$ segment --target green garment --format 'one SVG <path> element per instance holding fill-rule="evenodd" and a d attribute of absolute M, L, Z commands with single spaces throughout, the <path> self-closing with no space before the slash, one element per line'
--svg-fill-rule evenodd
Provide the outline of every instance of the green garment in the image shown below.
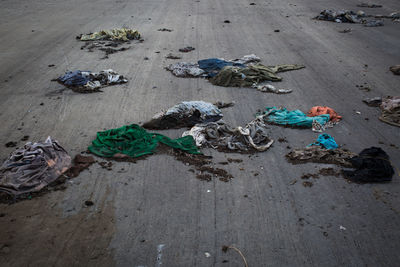
<path fill-rule="evenodd" d="M 211 83 L 215 85 L 229 87 L 249 87 L 255 84 L 260 83 L 264 81 L 280 81 L 283 79 L 275 74 L 276 73 L 304 68 L 306 66 L 300 65 L 287 65 L 265 66 L 261 64 L 254 65 L 250 65 L 245 68 L 243 68 L 232 66 L 227 66 L 222 69 L 216 76 L 210 79 Z"/>
<path fill-rule="evenodd" d="M 80 40 L 83 41 L 94 41 L 99 40 L 126 41 L 136 39 L 140 39 L 140 33 L 136 30 L 125 28 L 120 28 L 122 29 L 118 29 L 104 30 L 90 34 L 85 34 L 81 35 Z"/>
<path fill-rule="evenodd" d="M 104 131 L 97 133 L 97 137 L 87 149 L 98 156 L 107 157 L 121 157 L 121 154 L 134 158 L 149 154 L 153 154 L 159 143 L 162 143 L 173 148 L 179 149 L 191 154 L 200 154 L 197 148 L 194 140 L 192 136 L 187 136 L 176 139 L 172 139 L 163 135 L 155 133 L 149 133 L 139 125 L 134 124 Z"/>

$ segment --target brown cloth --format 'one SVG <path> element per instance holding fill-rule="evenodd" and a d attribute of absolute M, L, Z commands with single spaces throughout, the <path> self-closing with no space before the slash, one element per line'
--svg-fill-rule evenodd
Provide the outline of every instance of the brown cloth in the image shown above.
<path fill-rule="evenodd" d="M 56 180 L 62 174 L 67 171 L 71 163 L 71 158 L 64 149 L 60 146 L 58 142 L 48 137 L 44 143 L 34 143 L 30 142 L 26 143 L 24 147 L 16 150 L 10 156 L 3 164 L 0 169 L 0 191 L 5 192 L 11 195 L 17 196 L 24 193 L 37 192 Z"/>
<path fill-rule="evenodd" d="M 392 97 L 389 97 L 385 99 L 383 99 L 382 103 L 380 106 L 382 113 L 379 119 L 384 122 L 392 125 L 400 127 L 400 96 L 396 96 Z"/>

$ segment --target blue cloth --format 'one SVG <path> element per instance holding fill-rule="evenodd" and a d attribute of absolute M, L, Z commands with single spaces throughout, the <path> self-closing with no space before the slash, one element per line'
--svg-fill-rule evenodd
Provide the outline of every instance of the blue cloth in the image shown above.
<path fill-rule="evenodd" d="M 200 68 L 204 70 L 208 75 L 208 77 L 213 77 L 218 74 L 219 71 L 226 66 L 235 66 L 244 68 L 245 66 L 244 64 L 238 63 L 229 62 L 221 59 L 215 58 L 208 58 L 210 59 L 206 59 L 200 60 L 198 61 L 199 67 Z"/>
<path fill-rule="evenodd" d="M 266 113 L 267 115 L 266 120 L 272 123 L 281 125 L 294 126 L 302 127 L 311 128 L 313 121 L 316 121 L 322 125 L 326 124 L 329 120 L 330 117 L 329 114 L 325 114 L 313 117 L 309 117 L 301 111 L 299 110 L 288 111 L 286 108 L 281 108 L 279 109 L 275 107 L 266 107 Z"/>
<path fill-rule="evenodd" d="M 317 140 L 318 141 L 307 146 L 312 146 L 314 145 L 321 146 L 327 149 L 334 149 L 338 148 L 338 146 L 333 137 L 328 134 L 320 134 Z"/>
<path fill-rule="evenodd" d="M 70 71 L 59 77 L 58 80 L 65 85 L 70 86 L 82 86 L 86 84 L 87 84 L 88 81 L 90 81 L 88 75 L 83 75 L 81 71 L 79 70 L 71 72 L 72 71 Z"/>

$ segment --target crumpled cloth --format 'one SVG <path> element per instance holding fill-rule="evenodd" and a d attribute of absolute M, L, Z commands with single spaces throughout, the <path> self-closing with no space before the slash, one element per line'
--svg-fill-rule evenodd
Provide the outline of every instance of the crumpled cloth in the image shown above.
<path fill-rule="evenodd" d="M 70 71 L 59 77 L 57 81 L 66 86 L 70 88 L 74 91 L 82 93 L 86 93 L 99 92 L 101 88 L 107 86 L 116 84 L 127 83 L 128 81 L 124 76 L 117 73 L 111 69 L 98 72 L 84 71 L 76 70 L 78 71 Z"/>
<path fill-rule="evenodd" d="M 400 127 L 400 96 L 395 96 L 393 97 L 389 97 L 383 100 L 380 106 L 381 111 L 382 113 L 379 119 L 384 122 L 392 125 Z"/>
<path fill-rule="evenodd" d="M 246 67 L 245 66 L 244 64 L 227 61 L 217 58 L 211 58 L 207 59 L 199 60 L 198 63 L 199 68 L 203 70 L 207 75 L 209 77 L 213 77 L 218 74 L 219 71 L 226 66 L 236 66 L 242 68 Z"/>
<path fill-rule="evenodd" d="M 394 171 L 389 159 L 389 156 L 380 148 L 376 147 L 372 147 L 362 150 L 359 155 L 354 157 L 350 159 L 350 163 L 355 170 L 343 170 L 343 173 L 346 178 L 356 182 L 364 183 L 373 182 L 386 182 L 391 181 Z"/>
<path fill-rule="evenodd" d="M 210 103 L 202 101 L 186 101 L 178 104 L 170 108 L 166 111 L 158 113 L 149 121 L 143 124 L 143 127 L 149 129 L 165 129 L 174 128 L 189 127 L 193 126 L 198 123 L 217 121 L 223 117 L 222 111 L 214 105 Z"/>
<path fill-rule="evenodd" d="M 285 108 L 266 107 L 266 111 L 263 115 L 265 121 L 269 123 L 288 126 L 295 126 L 299 127 L 312 128 L 314 120 L 320 124 L 320 125 L 324 125 L 328 122 L 330 118 L 330 114 L 324 114 L 312 117 L 306 116 L 302 111 L 298 110 L 289 111 Z"/>
<path fill-rule="evenodd" d="M 350 152 L 346 150 L 337 148 L 338 149 L 330 149 L 330 150 L 323 148 L 320 146 L 310 146 L 312 147 L 307 147 L 303 149 L 295 149 L 286 154 L 286 158 L 290 160 L 293 163 L 305 163 L 309 162 L 320 163 L 333 164 L 340 165 L 346 167 L 351 167 L 352 165 L 349 160 L 357 155 L 357 154 Z"/>
<path fill-rule="evenodd" d="M 170 64 L 166 69 L 172 72 L 172 74 L 178 77 L 198 77 L 204 74 L 206 72 L 198 67 L 200 66 L 196 63 L 182 62 L 177 62 L 179 63 Z"/>
<path fill-rule="evenodd" d="M 328 134 L 320 134 L 318 137 L 317 141 L 309 145 L 308 146 L 308 147 L 313 146 L 320 146 L 329 150 L 330 149 L 335 149 L 339 147 L 333 137 Z"/>
<path fill-rule="evenodd" d="M 71 158 L 61 145 L 50 137 L 48 137 L 44 143 L 36 143 L 28 142 L 22 147 L 13 152 L 0 168 L 0 191 L 16 196 L 26 193 L 37 192 L 45 187 L 59 178 L 59 176 L 68 170 L 71 164 Z"/>
<path fill-rule="evenodd" d="M 133 124 L 117 128 L 99 132 L 97 133 L 97 137 L 88 148 L 90 152 L 94 153 L 96 155 L 104 157 L 127 158 L 129 157 L 134 158 L 154 153 L 159 143 L 178 149 L 191 154 L 200 154 L 192 137 L 188 136 L 176 139 L 172 139 L 166 136 L 156 133 L 150 133 L 138 125 Z"/>
<path fill-rule="evenodd" d="M 266 81 L 280 81 L 283 79 L 275 74 L 286 71 L 297 70 L 306 67 L 302 65 L 288 65 L 290 64 L 283 65 L 269 66 L 265 66 L 261 64 L 255 64 L 253 65 L 249 65 L 245 68 L 243 68 L 232 66 L 227 66 L 222 69 L 217 75 L 210 79 L 210 82 L 215 85 L 227 87 L 250 87 L 256 84 Z"/>
<path fill-rule="evenodd" d="M 307 116 L 312 117 L 313 117 L 325 114 L 329 114 L 330 116 L 330 121 L 334 122 L 335 123 L 339 122 L 342 118 L 342 116 L 339 116 L 336 111 L 331 108 L 324 106 L 314 106 L 308 111 Z"/>
<path fill-rule="evenodd" d="M 131 29 L 127 28 L 118 28 L 120 29 L 103 30 L 94 33 L 88 34 L 83 34 L 77 38 L 80 39 L 78 40 L 85 41 L 107 40 L 114 41 L 127 41 L 131 40 L 140 39 L 141 36 L 139 32 L 136 30 Z"/>
<path fill-rule="evenodd" d="M 228 60 L 230 61 L 230 62 L 242 64 L 247 64 L 255 62 L 259 62 L 262 59 L 254 54 L 249 54 L 251 55 L 246 55 L 239 59 Z"/>
<path fill-rule="evenodd" d="M 361 19 L 366 15 L 358 14 L 354 11 L 344 10 L 335 11 L 331 10 L 323 10 L 319 15 L 315 17 L 315 19 L 320 20 L 333 21 L 339 23 L 361 23 Z"/>
<path fill-rule="evenodd" d="M 182 136 L 193 136 L 198 147 L 205 146 L 211 147 L 222 151 L 241 152 L 264 151 L 268 149 L 272 144 L 273 140 L 269 138 L 267 131 L 267 127 L 261 118 L 257 118 L 249 123 L 244 127 L 238 127 L 234 128 L 225 123 L 224 121 L 220 120 L 216 122 L 212 122 L 201 124 L 197 124 L 188 131 L 185 131 Z"/>

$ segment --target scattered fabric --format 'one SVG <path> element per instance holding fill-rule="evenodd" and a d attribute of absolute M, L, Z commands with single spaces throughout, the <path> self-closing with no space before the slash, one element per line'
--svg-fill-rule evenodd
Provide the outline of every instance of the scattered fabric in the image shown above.
<path fill-rule="evenodd" d="M 73 91 L 83 93 L 88 93 L 99 92 L 102 87 L 118 84 L 125 83 L 129 81 L 122 76 L 111 69 L 98 72 L 82 71 L 79 70 L 66 72 L 63 76 L 60 76 L 57 80 L 58 82 L 72 89 Z"/>
<path fill-rule="evenodd" d="M 158 113 L 149 121 L 143 124 L 143 127 L 149 129 L 165 129 L 174 128 L 189 127 L 193 126 L 198 123 L 200 123 L 216 121 L 222 118 L 223 116 L 222 112 L 214 105 L 210 103 L 202 101 L 190 101 L 186 102 L 182 102 L 168 109 L 167 111 Z"/>
<path fill-rule="evenodd" d="M 37 192 L 58 179 L 60 175 L 67 171 L 71 163 L 71 159 L 67 152 L 58 143 L 49 136 L 44 143 L 35 143 L 29 142 L 25 144 L 23 148 L 18 149 L 12 153 L 8 159 L 3 164 L 0 169 L 0 191 L 16 196 L 26 193 Z"/>
<path fill-rule="evenodd" d="M 82 41 L 96 41 L 100 40 L 117 41 L 139 40 L 141 36 L 140 33 L 136 30 L 131 29 L 127 28 L 119 28 L 121 29 L 102 30 L 98 32 L 87 34 L 82 34 L 76 38 Z"/>
<path fill-rule="evenodd" d="M 380 106 L 380 105 L 382 102 L 382 98 L 380 97 L 376 97 L 372 98 L 364 98 L 362 101 L 367 104 L 367 105 L 372 107 L 376 107 Z"/>
<path fill-rule="evenodd" d="M 373 27 L 384 26 L 384 21 L 382 20 L 371 20 L 367 22 L 363 25 L 366 27 Z"/>
<path fill-rule="evenodd" d="M 380 148 L 374 147 L 373 147 L 362 150 L 359 155 L 354 157 L 349 160 L 352 166 L 356 170 L 343 170 L 343 173 L 346 178 L 352 181 L 361 183 L 378 182 L 386 182 L 391 181 L 394 171 L 389 159 L 389 156 Z"/>
<path fill-rule="evenodd" d="M 273 85 L 267 84 L 265 85 L 254 85 L 252 86 L 257 88 L 256 89 L 262 92 L 274 93 L 279 94 L 285 94 L 290 93 L 293 91 L 290 89 L 276 89 Z"/>
<path fill-rule="evenodd" d="M 267 107 L 265 112 L 263 116 L 265 121 L 269 123 L 287 126 L 292 126 L 308 128 L 312 128 L 313 124 L 313 121 L 315 121 L 322 125 L 324 125 L 328 122 L 330 118 L 330 114 L 325 114 L 314 116 L 315 117 L 306 116 L 302 111 L 298 110 L 289 111 L 285 108 Z"/>
<path fill-rule="evenodd" d="M 159 143 L 166 145 L 173 148 L 178 149 L 191 154 L 200 154 L 191 135 L 176 139 L 172 139 L 166 136 L 156 133 L 150 133 L 138 125 L 134 124 L 117 128 L 104 131 L 97 133 L 97 137 L 87 149 L 94 154 L 103 157 L 111 157 L 123 159 L 126 158 L 135 158 L 154 153 Z"/>
<path fill-rule="evenodd" d="M 381 106 L 380 104 L 380 108 L 382 112 L 381 116 L 378 118 L 382 121 L 389 124 L 400 127 L 400 96 L 395 96 L 393 97 L 389 97 L 383 100 Z"/>
<path fill-rule="evenodd" d="M 193 136 L 196 142 L 196 145 L 200 147 L 203 145 L 217 149 L 221 151 L 240 152 L 244 152 L 265 151 L 272 145 L 273 140 L 269 138 L 267 131 L 267 127 L 261 118 L 257 118 L 243 127 L 238 127 L 234 128 L 225 123 L 224 121 L 220 120 L 216 122 L 211 122 L 203 124 L 197 124 L 188 131 L 184 132 L 182 136 Z"/>
<path fill-rule="evenodd" d="M 218 101 L 215 103 L 213 104 L 220 109 L 225 108 L 231 107 L 235 105 L 235 104 L 234 100 L 233 102 L 226 102 Z"/>
<path fill-rule="evenodd" d="M 330 10 L 324 10 L 314 19 L 320 20 L 333 21 L 339 23 L 361 23 L 361 17 L 357 13 L 353 11 L 343 10 L 336 11 Z"/>
<path fill-rule="evenodd" d="M 362 4 L 357 4 L 357 7 L 361 7 L 372 8 L 381 8 L 382 6 L 383 5 L 376 4 L 364 3 L 360 3 Z"/>
<path fill-rule="evenodd" d="M 260 62 L 262 60 L 259 57 L 254 54 L 248 54 L 250 55 L 246 55 L 241 58 L 237 59 L 229 60 L 229 62 L 231 62 L 241 64 L 247 64 L 256 62 Z"/>
<path fill-rule="evenodd" d="M 395 66 L 391 66 L 390 69 L 391 72 L 396 75 L 400 75 L 400 65 L 393 65 Z"/>
<path fill-rule="evenodd" d="M 222 69 L 216 76 L 210 79 L 211 84 L 227 87 L 249 87 L 262 82 L 267 81 L 280 81 L 283 79 L 275 74 L 286 71 L 302 69 L 305 66 L 301 65 L 282 65 L 270 66 L 268 67 L 261 64 L 256 64 L 254 65 L 249 65 L 245 68 L 242 68 L 234 66 L 227 66 Z"/>
<path fill-rule="evenodd" d="M 196 49 L 194 47 L 186 46 L 188 47 L 180 48 L 179 51 L 181 52 L 188 53 L 186 52 L 190 52 Z"/>
<path fill-rule="evenodd" d="M 198 77 L 206 73 L 205 72 L 205 71 L 199 68 L 199 65 L 195 63 L 181 62 L 180 62 L 173 64 L 169 65 L 166 69 L 172 72 L 175 76 L 180 77 Z"/>
<path fill-rule="evenodd" d="M 346 167 L 351 167 L 350 159 L 356 156 L 356 154 L 343 149 L 330 149 L 330 150 L 323 148 L 320 146 L 313 146 L 302 149 L 295 149 L 288 153 L 285 157 L 293 163 L 304 163 L 309 162 L 320 163 L 333 164 L 340 165 Z"/>
<path fill-rule="evenodd" d="M 308 111 L 307 116 L 311 117 L 320 116 L 318 115 L 328 114 L 330 115 L 330 119 L 329 120 L 335 123 L 339 122 L 342 118 L 342 116 L 339 116 L 336 111 L 331 108 L 324 106 L 314 106 Z"/>
<path fill-rule="evenodd" d="M 333 137 L 328 134 L 321 134 L 320 136 L 319 134 L 317 141 L 309 145 L 308 146 L 308 147 L 313 146 L 320 146 L 326 149 L 335 149 L 339 147 Z"/>
<path fill-rule="evenodd" d="M 203 70 L 207 73 L 208 77 L 213 77 L 218 74 L 219 71 L 226 66 L 236 66 L 242 68 L 246 67 L 245 66 L 245 65 L 241 63 L 237 63 L 223 60 L 224 59 L 212 58 L 208 58 L 210 59 L 199 60 L 198 62 L 199 68 Z"/>

